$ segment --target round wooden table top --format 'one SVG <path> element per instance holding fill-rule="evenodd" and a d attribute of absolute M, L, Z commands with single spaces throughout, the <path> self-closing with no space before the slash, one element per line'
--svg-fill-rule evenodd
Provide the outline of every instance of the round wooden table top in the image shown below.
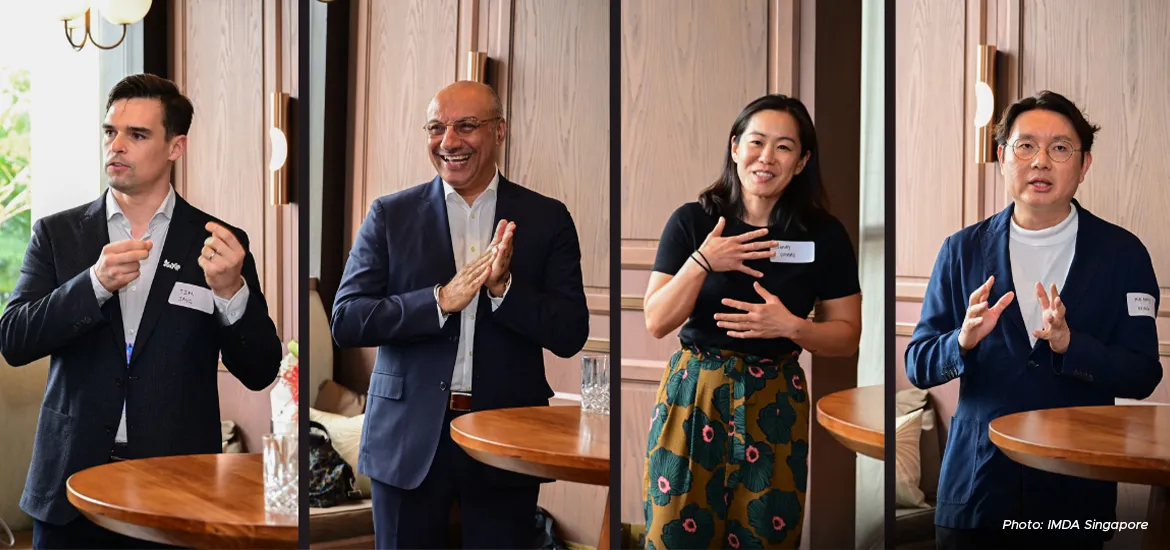
<path fill-rule="evenodd" d="M 164 457 L 115 462 L 87 469 L 73 475 L 67 480 L 68 500 L 91 520 L 105 528 L 129 536 L 179 546 L 201 548 L 296 548 L 299 522 L 296 517 L 266 515 L 264 507 L 262 454 L 213 454 Z"/>
<path fill-rule="evenodd" d="M 1093 479 L 1151 485 L 1170 486 L 1170 406 L 1148 405 L 1125 405 L 1063 408 L 1031 411 L 1008 415 L 994 420 L 989 425 L 989 439 L 1012 459 L 1023 464 L 1046 471 Z"/>
<path fill-rule="evenodd" d="M 609 486 L 610 456 L 609 439 L 610 419 L 608 415 L 583 412 L 579 406 L 540 406 L 472 412 L 454 419 L 451 424 L 451 438 L 476 460 L 503 469 L 539 477 L 605 486 Z"/>
<path fill-rule="evenodd" d="M 884 386 L 879 385 L 847 389 L 824 396 L 816 404 L 818 422 L 846 447 L 854 451 L 879 460 L 884 460 L 884 447 L 885 395 Z"/>

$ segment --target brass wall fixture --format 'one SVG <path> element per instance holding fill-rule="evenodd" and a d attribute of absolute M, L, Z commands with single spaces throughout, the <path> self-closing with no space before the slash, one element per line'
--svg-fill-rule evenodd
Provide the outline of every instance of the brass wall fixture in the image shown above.
<path fill-rule="evenodd" d="M 288 168 L 287 164 L 289 144 L 290 140 L 288 134 L 288 114 L 289 94 L 284 92 L 273 92 L 270 97 L 270 114 L 271 126 L 268 131 L 270 144 L 270 157 L 268 167 L 268 182 L 272 204 L 277 206 L 289 204 Z"/>
<path fill-rule="evenodd" d="M 124 41 L 128 26 L 142 20 L 151 7 L 151 0 L 91 0 L 59 0 L 55 12 L 58 19 L 63 20 L 66 38 L 75 51 L 80 51 L 88 42 L 103 50 L 113 49 Z M 116 43 L 107 46 L 99 44 L 92 35 L 92 28 L 98 22 L 94 17 L 94 9 L 113 25 L 122 25 L 122 34 Z M 75 34 L 80 36 L 80 43 L 75 42 Z"/>
<path fill-rule="evenodd" d="M 995 67 L 996 47 L 991 45 L 981 45 L 976 49 L 975 110 L 973 122 L 975 127 L 975 159 L 977 164 L 985 164 L 995 161 L 995 145 L 992 135 L 992 120 L 995 110 Z"/>

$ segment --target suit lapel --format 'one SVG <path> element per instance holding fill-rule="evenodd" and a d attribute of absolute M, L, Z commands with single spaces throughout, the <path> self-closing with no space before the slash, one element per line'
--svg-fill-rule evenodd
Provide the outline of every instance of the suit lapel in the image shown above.
<path fill-rule="evenodd" d="M 456 274 L 457 268 L 454 257 L 443 184 L 441 178 L 436 176 L 429 186 L 424 201 L 419 206 L 419 210 L 422 220 L 424 246 L 423 251 L 437 251 L 439 274 L 442 283 L 446 283 Z"/>
<path fill-rule="evenodd" d="M 103 248 L 110 243 L 108 226 L 105 205 L 107 191 L 89 206 L 80 220 L 81 249 L 87 258 L 94 258 L 94 264 L 100 256 Z M 116 349 L 124 351 L 126 347 L 124 327 L 118 294 L 115 294 L 100 307 L 104 316 L 110 320 L 113 329 L 112 334 Z"/>
<path fill-rule="evenodd" d="M 1066 317 L 1073 317 L 1077 304 L 1082 303 L 1098 268 L 1100 263 L 1091 261 L 1092 251 L 1097 249 L 1096 237 L 1101 233 L 1097 230 L 1100 220 L 1082 207 L 1074 199 L 1073 204 L 1078 210 L 1078 228 L 1074 252 L 1073 260 L 1066 278 L 1064 288 L 1058 290 L 1061 299 L 1066 305 L 1067 310 Z"/>
<path fill-rule="evenodd" d="M 1015 291 L 1017 298 L 1021 291 L 1016 288 L 1012 274 L 1009 247 L 1009 227 L 1014 203 L 991 219 L 982 238 L 984 259 L 987 272 L 983 281 L 977 283 L 982 284 L 988 276 L 995 275 L 995 280 L 988 299 L 988 305 L 991 306 L 1009 291 Z M 1006 320 L 1005 331 L 1005 339 L 1009 347 L 1021 345 L 1026 349 L 1030 349 L 1030 341 L 1023 321 L 1018 299 L 1013 299 L 1001 316 L 1001 323 Z"/>
<path fill-rule="evenodd" d="M 171 292 L 178 278 L 179 271 L 164 268 L 164 261 L 181 264 L 189 255 L 191 248 L 202 241 L 205 237 L 206 231 L 201 227 L 196 226 L 193 214 L 193 208 L 183 199 L 176 194 L 175 204 L 166 238 L 143 313 L 131 360 L 131 364 L 141 355 L 141 351 L 157 326 L 159 318 L 166 306 Z"/>

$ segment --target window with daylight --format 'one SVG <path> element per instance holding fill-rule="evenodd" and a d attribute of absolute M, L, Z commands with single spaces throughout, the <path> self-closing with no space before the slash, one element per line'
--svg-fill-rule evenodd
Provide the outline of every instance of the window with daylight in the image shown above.
<path fill-rule="evenodd" d="M 107 92 L 120 78 L 142 71 L 142 22 L 130 26 L 124 42 L 108 52 L 87 44 L 77 52 L 67 42 L 62 21 L 54 19 L 49 2 L 6 2 L 0 9 L 0 308 L 5 307 L 15 286 L 35 221 L 41 217 L 94 200 L 104 189 L 101 125 Z M 93 36 L 103 44 L 115 43 L 122 30 L 97 16 Z"/>

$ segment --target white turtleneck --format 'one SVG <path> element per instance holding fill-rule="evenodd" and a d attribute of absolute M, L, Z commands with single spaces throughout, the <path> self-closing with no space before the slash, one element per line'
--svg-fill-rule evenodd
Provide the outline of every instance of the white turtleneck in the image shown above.
<path fill-rule="evenodd" d="M 1059 292 L 1063 291 L 1068 273 L 1073 259 L 1078 226 L 1077 208 L 1073 204 L 1069 216 L 1057 225 L 1039 230 L 1026 230 L 1011 220 L 1009 235 L 1009 255 L 1015 292 L 1031 344 L 1035 346 L 1037 340 L 1031 333 L 1043 328 L 1042 309 L 1035 290 L 1035 283 L 1040 282 L 1049 292 L 1051 284 L 1055 283 Z"/>

